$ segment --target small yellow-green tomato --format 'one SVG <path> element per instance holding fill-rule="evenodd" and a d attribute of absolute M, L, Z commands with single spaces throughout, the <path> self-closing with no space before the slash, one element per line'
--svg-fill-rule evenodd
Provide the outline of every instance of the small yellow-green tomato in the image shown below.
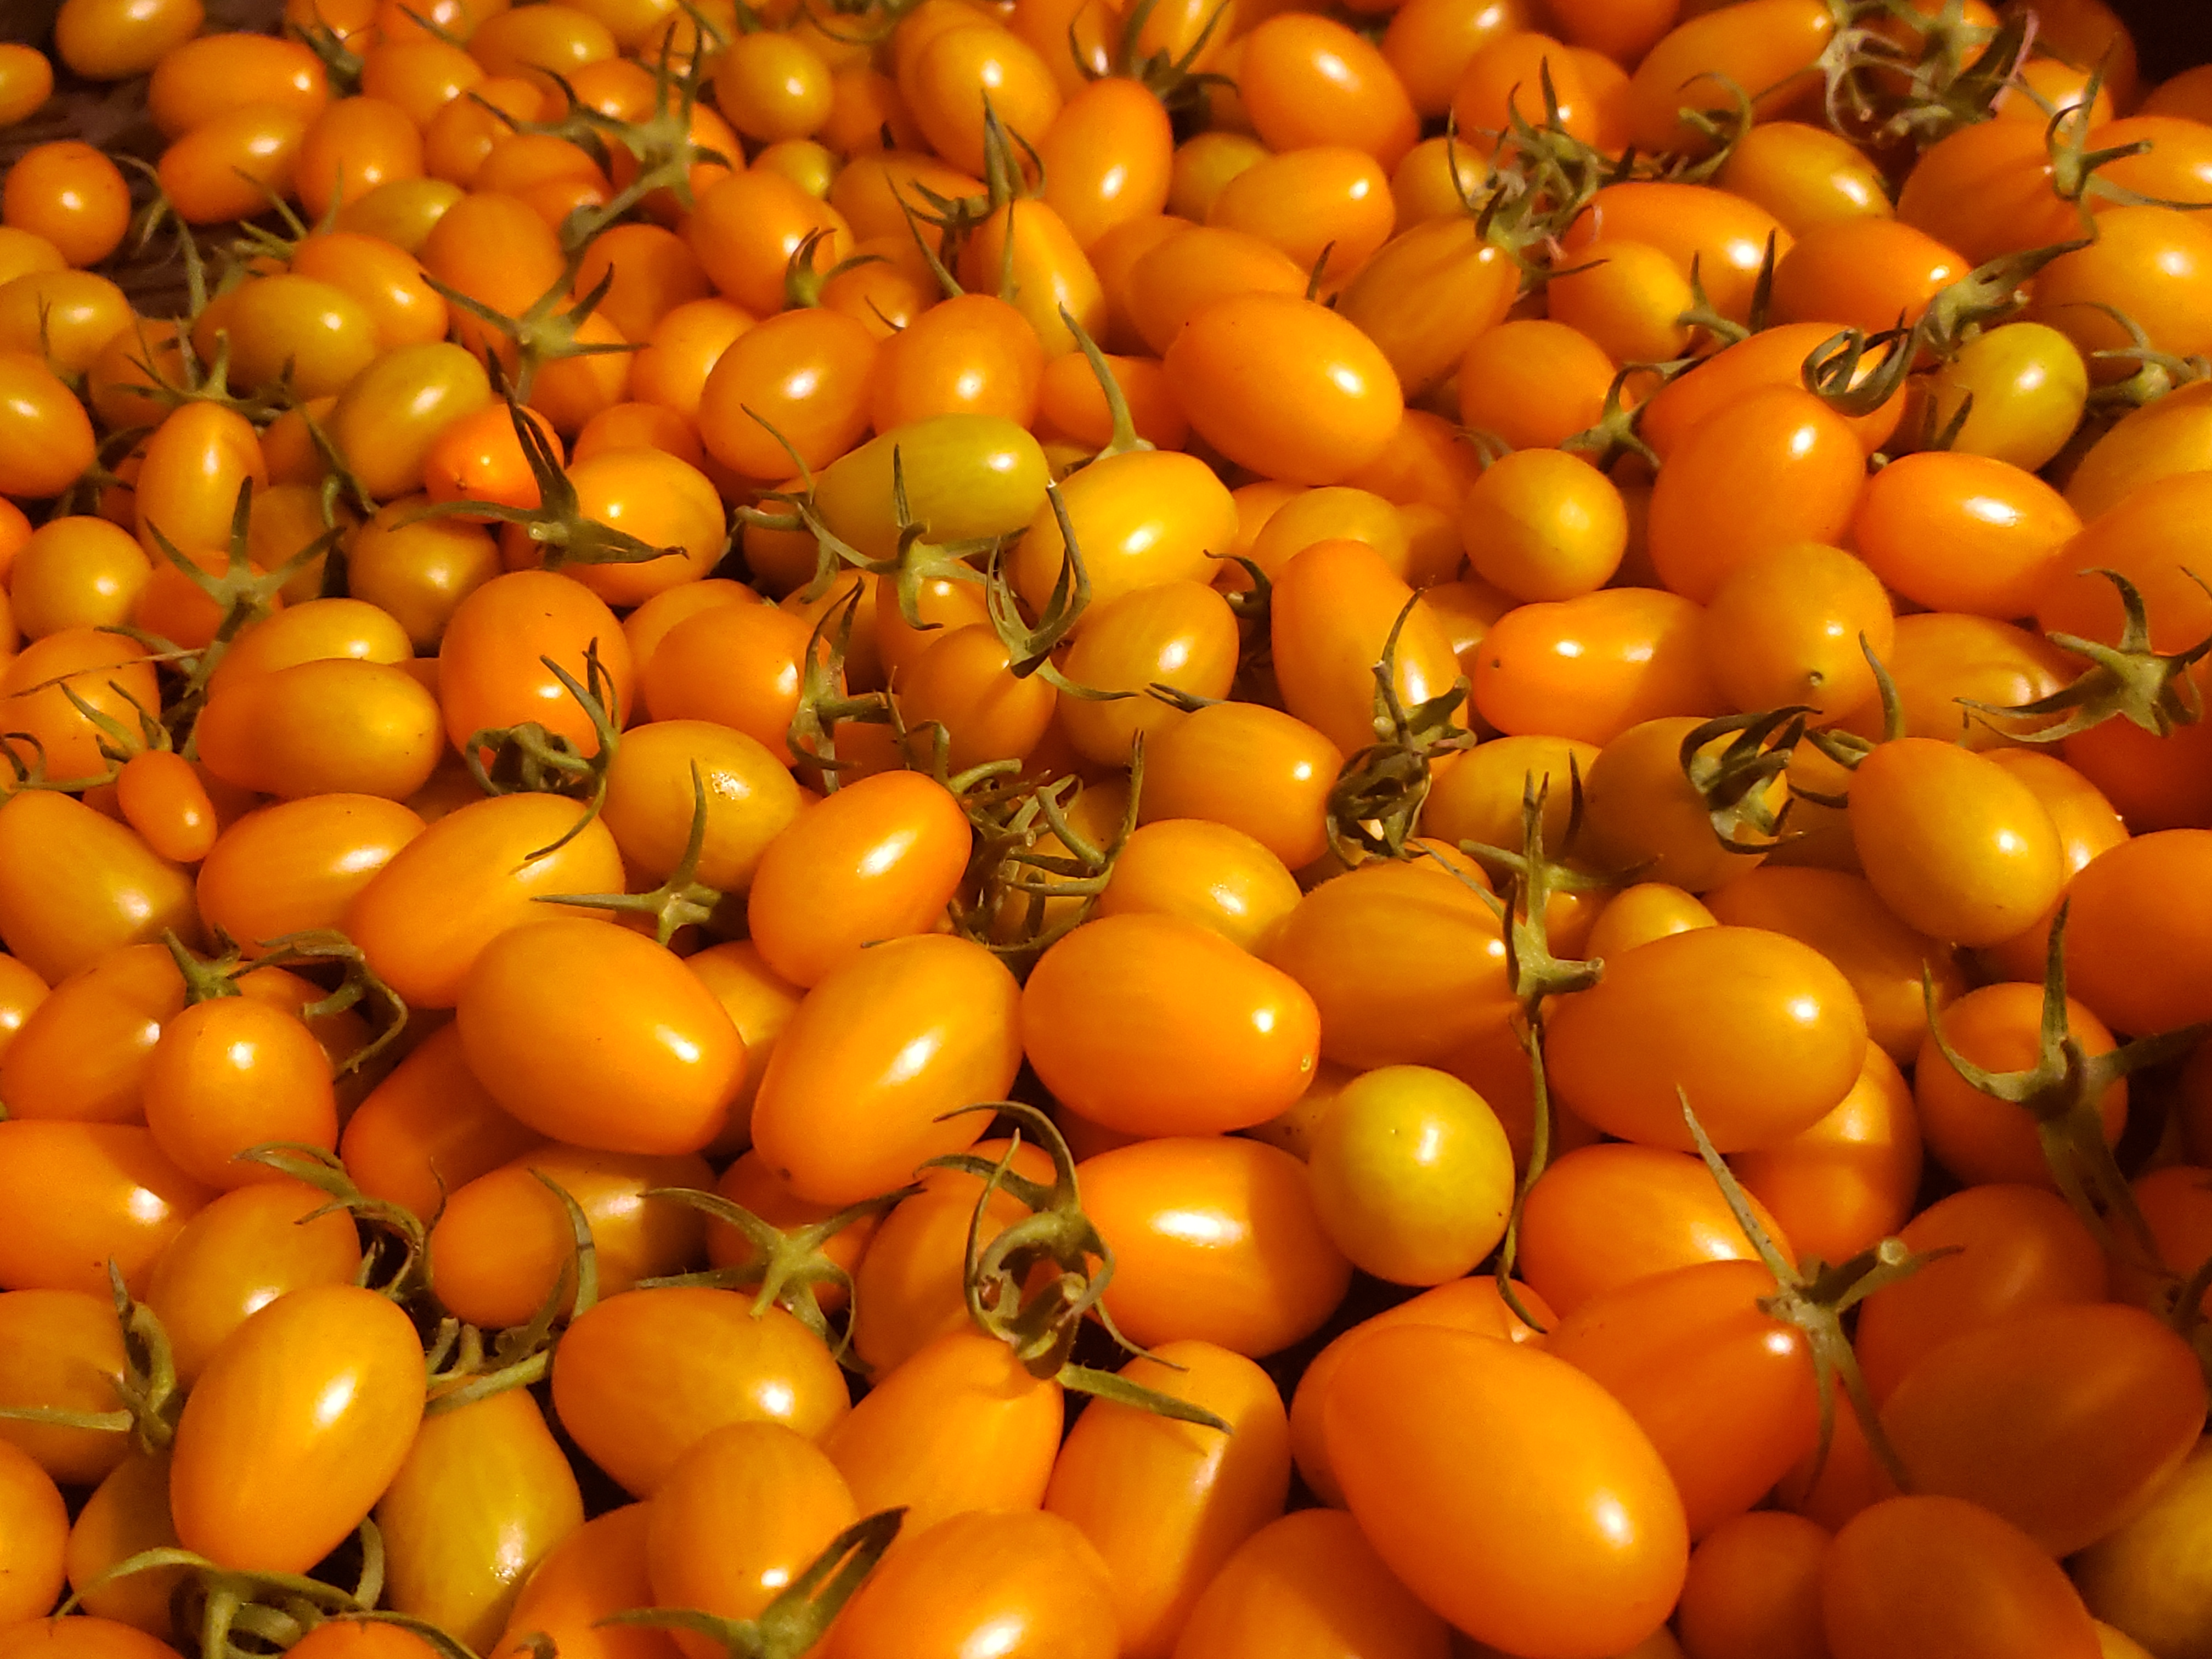
<path fill-rule="evenodd" d="M 2058 454 L 2080 423 L 2089 390 L 2089 371 L 2079 350 L 2068 337 L 2045 323 L 2020 321 L 1990 330 L 1969 343 L 1929 377 L 1933 430 L 1944 431 L 1966 410 L 1964 420 L 1950 447 L 1958 452 L 1997 459 L 2033 471 Z"/>
<path fill-rule="evenodd" d="M 1498 1243 L 1505 1228 L 1514 1187 L 1513 1156 L 1505 1133 L 1492 1109 L 1474 1090 L 1445 1072 L 1411 1065 L 1387 1066 L 1360 1074 L 1346 1084 L 1311 1131 L 1307 1156 L 1314 1197 L 1325 1226 L 1338 1247 L 1361 1269 L 1391 1282 L 1428 1286 L 1465 1276 Z"/>

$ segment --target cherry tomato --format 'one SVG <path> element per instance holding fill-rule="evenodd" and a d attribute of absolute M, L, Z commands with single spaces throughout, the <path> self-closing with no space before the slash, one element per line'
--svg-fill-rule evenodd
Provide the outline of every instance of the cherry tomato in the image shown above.
<path fill-rule="evenodd" d="M 846 1205 L 896 1188 L 926 1158 L 970 1146 L 987 1126 L 987 1114 L 968 1114 L 939 1121 L 940 1115 L 1005 1096 L 1020 1061 L 1018 992 L 1011 975 L 985 948 L 965 940 L 923 933 L 885 941 L 830 969 L 793 1016 L 775 1048 L 755 1102 L 751 1132 L 762 1157 L 799 1197 L 819 1203 Z M 832 1133 L 825 1127 L 842 1113 L 848 1127 Z"/>
<path fill-rule="evenodd" d="M 1182 1339 L 1205 1340 L 1255 1358 L 1277 1352 L 1316 1330 L 1343 1297 L 1351 1268 L 1322 1226 L 1303 1166 L 1279 1149 L 1238 1138 L 1168 1138 L 1138 1142 L 1085 1160 L 1079 1169 L 1086 1210 L 1116 1255 L 1116 1271 L 1106 1291 L 1108 1307 L 1121 1328 L 1141 1346 Z"/>
<path fill-rule="evenodd" d="M 843 1478 L 813 1443 L 778 1422 L 754 1421 L 727 1424 L 705 1435 L 678 1460 L 647 1506 L 646 1559 L 654 1596 L 662 1605 L 694 1608 L 731 1620 L 754 1620 L 783 1588 L 799 1577 L 860 1514 Z M 708 1644 L 695 1633 L 678 1631 L 673 1634 L 687 1653 L 702 1654 Z"/>
<path fill-rule="evenodd" d="M 2203 1577 L 2187 1568 L 2169 1573 L 2155 1565 L 2178 1547 L 2183 1551 L 2203 1516 L 2212 1458 L 2201 1445 L 2138 1513 L 2069 1564 L 2083 1597 L 2099 1617 L 2147 1642 L 2169 1647 L 2199 1627 L 2205 1601 Z M 2100 1626 L 2099 1636 L 2107 1652 L 2128 1653 Z"/>
<path fill-rule="evenodd" d="M 605 684 L 608 709 L 618 724 L 629 703 L 635 678 L 627 641 L 606 602 L 580 583 L 552 572 L 522 570 L 496 577 L 473 590 L 453 611 L 439 648 L 439 692 L 447 735 L 456 749 L 465 749 L 478 732 L 533 724 L 566 738 L 586 754 L 596 752 L 599 738 L 591 717 L 542 659 L 550 657 L 579 684 L 588 684 L 587 656 L 595 656 Z"/>
<path fill-rule="evenodd" d="M 1314 302 L 1283 294 L 1247 293 L 1220 299 L 1196 312 L 1170 344 L 1164 360 L 1170 388 L 1188 415 L 1193 428 L 1228 458 L 1267 476 L 1316 484 L 1337 483 L 1380 454 L 1403 415 L 1403 399 L 1388 358 L 1352 324 Z"/>
<path fill-rule="evenodd" d="M 891 772 L 848 784 L 803 810 L 769 845 L 757 866 L 747 905 L 750 933 L 769 965 L 794 984 L 811 987 L 872 941 L 921 933 L 933 926 L 957 887 L 969 855 L 970 835 L 965 815 L 949 793 L 920 773 Z"/>
<path fill-rule="evenodd" d="M 1510 1002 L 1504 974 L 1505 951 L 1496 917 L 1479 895 L 1429 860 L 1408 864 L 1378 861 L 1326 882 L 1309 893 L 1282 925 L 1268 953 L 1270 961 L 1304 988 L 1320 1010 L 1323 1057 L 1364 1068 L 1404 1063 L 1436 1064 L 1483 1031 L 1504 1024 Z"/>
<path fill-rule="evenodd" d="M 1351 1516 L 1329 1510 L 1305 1510 L 1284 1516 L 1257 1531 L 1229 1559 L 1194 1605 L 1175 1659 L 1318 1659 L 1343 1653 L 1346 1632 L 1358 1632 L 1362 1659 L 1443 1659 L 1449 1645 L 1444 1622 L 1414 1597 L 1382 1563 Z"/>
<path fill-rule="evenodd" d="M 948 1518 L 978 1510 L 1035 1510 L 1043 1500 L 1063 1431 L 1063 1391 L 1056 1381 L 1030 1376 L 1005 1342 L 971 1328 L 936 1338 L 880 1380 L 822 1441 L 864 1513 L 902 1504 L 915 1537 Z"/>
<path fill-rule="evenodd" d="M 54 1482 L 28 1455 L 9 1443 L 0 1442 L 0 1525 L 5 1525 L 6 1553 L 0 1556 L 0 1626 L 46 1617 L 60 1595 L 64 1580 L 64 1558 L 70 1526 L 69 1512 Z"/>
<path fill-rule="evenodd" d="M 386 1550 L 386 1600 L 394 1610 L 428 1620 L 477 1650 L 494 1640 L 503 1628 L 525 1578 L 552 1547 L 583 1525 L 583 1504 L 574 1475 L 529 1391 L 515 1388 L 426 1418 L 374 1512 Z"/>
<path fill-rule="evenodd" d="M 1056 1514 L 1034 1510 L 957 1514 L 902 1539 L 902 1547 L 865 1582 L 837 1625 L 837 1651 L 854 1659 L 956 1659 L 983 1640 L 1011 1659 L 1109 1659 L 1122 1651 L 1115 1596 L 1100 1554 L 1077 1528 Z"/>
<path fill-rule="evenodd" d="M 82 405 L 39 356 L 21 352 L 0 353 L 0 495 L 37 500 L 60 495 L 93 463 L 94 453 L 92 425 Z"/>
<path fill-rule="evenodd" d="M 1835 1659 L 1932 1659 L 1938 1654 L 1971 1659 L 2030 1655 L 2035 1659 L 2093 1659 L 2100 1648 L 2088 1614 L 2063 1572 L 2027 1534 L 1978 1505 L 1941 1495 L 1891 1498 L 1861 1513 L 1833 1540 L 1821 1571 L 1825 1632 Z"/>
<path fill-rule="evenodd" d="M 188 1008 L 167 1022 L 148 1060 L 142 1087 L 146 1121 L 164 1153 L 192 1179 L 223 1188 L 283 1177 L 266 1165 L 237 1160 L 238 1152 L 278 1141 L 335 1149 L 339 1127 L 328 1061 L 306 1024 L 283 1010 L 248 997 L 218 997 Z"/>
<path fill-rule="evenodd" d="M 1462 1277 L 1493 1248 L 1504 1231 L 1514 1187 L 1512 1150 L 1494 1112 L 1475 1091 L 1446 1073 L 1415 1066 L 1388 1066 L 1352 1078 L 1341 1087 L 1313 1126 L 1306 1154 L 1315 1201 L 1331 1237 L 1362 1270 L 1397 1284 L 1437 1285 Z"/>
<path fill-rule="evenodd" d="M 161 1318 L 182 1382 L 194 1382 L 221 1344 L 250 1316 L 276 1297 L 310 1285 L 351 1284 L 361 1263 L 359 1242 L 350 1216 L 327 1209 L 325 1195 L 299 1182 L 287 1180 L 256 1183 L 222 1195 L 191 1218 L 157 1261 L 146 1292 L 147 1305 Z"/>
<path fill-rule="evenodd" d="M 70 796 L 46 790 L 21 790 L 0 803 L 0 941 L 50 984 L 90 965 L 116 946 L 150 941 L 171 928 L 189 943 L 201 935 L 188 872 L 159 858 L 136 833 Z"/>
<path fill-rule="evenodd" d="M 816 1440 L 847 1413 L 847 1392 L 836 1363 L 818 1339 L 781 1308 L 754 1316 L 750 1295 L 692 1286 L 629 1291 L 603 1301 L 568 1326 L 553 1371 L 553 1403 L 564 1427 L 592 1460 L 634 1494 L 650 1494 L 665 1480 L 684 1452 L 711 1430 L 734 1422 L 777 1422 Z"/>
<path fill-rule="evenodd" d="M 0 1404 L 96 1414 L 115 1408 L 112 1379 L 124 1375 L 126 1361 L 111 1295 L 104 1289 L 98 1292 L 52 1290 L 15 1290 L 0 1295 Z M 98 1482 L 121 1462 L 131 1446 L 128 1432 L 0 1419 L 0 1439 L 26 1453 L 58 1484 L 88 1486 Z"/>
<path fill-rule="evenodd" d="M 1873 888 L 1903 921 L 1933 938 L 1968 945 L 1990 944 L 2023 930 L 2055 900 L 2065 874 L 2055 827 L 2033 793 L 1993 762 L 1930 738 L 1905 737 L 1875 749 L 1850 777 L 1850 823 L 1854 842 Z"/>
<path fill-rule="evenodd" d="M 1680 1589 L 1689 1552 L 1681 1504 L 1657 1452 L 1626 1410 L 1571 1366 L 1529 1347 L 1460 1331 L 1412 1325 L 1372 1334 L 1346 1353 L 1324 1409 L 1328 1453 L 1360 1528 L 1391 1570 L 1465 1632 L 1523 1651 L 1603 1652 L 1640 1639 L 1664 1619 Z M 1559 1438 L 1531 1439 L 1521 1426 L 1536 1419 L 1555 1426 Z M 1498 1478 L 1468 1479 L 1477 1467 Z"/>
<path fill-rule="evenodd" d="M 1529 1192 L 1522 1227 L 1522 1266 L 1530 1283 L 1550 1305 L 1570 1316 L 1588 1300 L 1650 1274 L 1699 1261 L 1753 1259 L 1755 1254 L 1701 1163 L 1689 1155 L 1638 1146 L 1607 1144 L 1581 1147 L 1554 1161 Z M 1785 1260 L 1795 1260 L 1790 1243 L 1754 1196 L 1752 1212 Z"/>
<path fill-rule="evenodd" d="M 1708 667 L 1703 610 L 1696 602 L 1661 589 L 1628 586 L 1600 590 L 1569 600 L 1524 605 L 1499 617 L 1479 642 L 1472 682 L 1473 706 L 1492 726 L 1509 734 L 1547 737 L 1603 745 L 1646 720 L 1716 714 L 1724 702 Z"/>
<path fill-rule="evenodd" d="M 345 912 L 344 931 L 361 946 L 381 977 L 418 1007 L 453 1006 L 477 955 L 501 932 L 543 917 L 535 895 L 620 891 L 624 884 L 619 852 L 606 826 L 594 819 L 578 828 L 579 804 L 556 797 L 524 793 L 479 800 L 446 815 L 405 845 L 354 896 Z"/>
<path fill-rule="evenodd" d="M 171 1505 L 184 1547 L 235 1568 L 303 1572 L 352 1532 L 401 1467 L 422 1417 L 422 1353 L 411 1323 L 395 1303 L 351 1285 L 321 1285 L 296 1289 L 256 1312 L 210 1358 L 177 1429 L 171 1472 Z M 249 1463 L 237 1454 L 248 1443 L 261 1448 Z M 271 1482 L 289 1493 L 280 1503 L 271 1497 Z"/>
<path fill-rule="evenodd" d="M 668 951 L 637 933 L 592 919 L 554 917 L 508 928 L 486 942 L 460 985 L 455 1014 L 471 1068 L 509 1114 L 555 1139 L 611 1152 L 667 1155 L 697 1151 L 719 1133 L 744 1065 L 744 1044 L 711 993 Z M 570 1006 L 579 993 L 597 1018 L 578 1019 Z"/>

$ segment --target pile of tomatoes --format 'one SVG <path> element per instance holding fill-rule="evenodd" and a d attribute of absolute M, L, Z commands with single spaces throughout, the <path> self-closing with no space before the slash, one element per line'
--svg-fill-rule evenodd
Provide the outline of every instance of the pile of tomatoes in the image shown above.
<path fill-rule="evenodd" d="M 2212 66 L 2151 86 L 2100 0 L 287 0 L 280 33 L 210 32 L 198 0 L 64 0 L 48 52 L 0 46 L 0 126 L 91 82 L 131 83 L 160 143 L 119 159 L 69 137 L 16 145 L 0 208 L 0 1659 L 2204 1659 L 2212 1655 Z"/>

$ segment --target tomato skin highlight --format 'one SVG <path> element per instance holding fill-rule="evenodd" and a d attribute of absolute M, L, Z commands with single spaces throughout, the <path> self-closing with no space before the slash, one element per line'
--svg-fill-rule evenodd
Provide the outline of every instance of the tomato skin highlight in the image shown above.
<path fill-rule="evenodd" d="M 1134 1134 L 1192 1134 L 1242 1128 L 1274 1116 L 1303 1093 L 1319 1056 L 1319 1017 L 1310 997 L 1289 977 L 1197 925 L 1171 917 L 1100 917 L 1066 936 L 1041 958 L 1022 994 L 1024 1050 L 1056 1098 L 1088 1119 Z"/>
<path fill-rule="evenodd" d="M 1376 1334 L 1347 1353 L 1323 1411 L 1329 1454 L 1354 1516 L 1387 1565 L 1462 1630 L 1523 1654 L 1556 1659 L 1599 1659 L 1650 1634 L 1672 1608 L 1686 1574 L 1689 1544 L 1680 1501 L 1653 1446 L 1622 1407 L 1571 1367 L 1525 1346 L 1440 1328 L 1409 1326 Z M 1413 1433 L 1384 1433 L 1385 1424 L 1421 1425 Z"/>
<path fill-rule="evenodd" d="M 1004 1097 L 1020 1066 L 1019 991 L 1011 973 L 982 945 L 944 935 L 921 934 L 875 945 L 833 971 L 803 1000 L 777 1042 L 755 1101 L 751 1133 L 763 1157 L 799 1198 L 835 1206 L 852 1203 L 902 1185 L 924 1159 L 967 1148 L 988 1125 L 988 1113 L 972 1113 L 940 1121 L 941 1115 Z"/>
<path fill-rule="evenodd" d="M 1288 1422 L 1274 1385 L 1254 1363 L 1206 1343 L 1176 1341 L 1128 1363 L 1121 1373 L 1130 1380 L 1211 1410 L 1231 1425 L 1229 1435 L 1102 1401 L 1088 1406 L 1060 1451 L 1044 1500 L 1045 1509 L 1073 1521 L 1103 1556 L 1128 1659 L 1168 1659 L 1198 1597 L 1237 1546 L 1281 1512 L 1291 1468 Z"/>
<path fill-rule="evenodd" d="M 374 1514 L 388 1551 L 388 1603 L 396 1610 L 429 1620 L 480 1651 L 502 1630 L 526 1577 L 554 1547 L 583 1524 L 583 1503 L 574 1474 L 529 1391 L 513 1389 L 445 1413 L 428 1415 Z"/>
<path fill-rule="evenodd" d="M 424 1403 L 423 1355 L 411 1323 L 395 1303 L 353 1285 L 324 1285 L 295 1291 L 254 1314 L 210 1358 L 179 1424 L 171 1469 L 171 1504 L 183 1546 L 235 1568 L 299 1573 L 312 1566 L 356 1528 L 401 1468 L 421 1419 Z"/>
<path fill-rule="evenodd" d="M 720 1004 L 671 951 L 637 933 L 597 919 L 554 916 L 514 927 L 488 942 L 460 987 L 455 1017 L 471 1069 L 510 1115 L 551 1139 L 609 1152 L 655 1154 L 696 1152 L 719 1134 L 744 1072 L 745 1047 Z"/>

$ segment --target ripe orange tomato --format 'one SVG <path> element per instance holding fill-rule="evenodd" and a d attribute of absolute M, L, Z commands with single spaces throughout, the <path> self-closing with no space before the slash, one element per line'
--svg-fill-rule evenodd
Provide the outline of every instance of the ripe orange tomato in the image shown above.
<path fill-rule="evenodd" d="M 1022 993 L 1024 1051 L 1056 1099 L 1090 1120 L 1132 1134 L 1200 1135 L 1246 1127 L 1272 1118 L 1304 1092 L 1318 1058 L 1320 1022 L 1311 998 L 1292 979 L 1198 924 L 1170 916 L 1102 917 L 1074 930 L 1043 954 Z"/>
<path fill-rule="evenodd" d="M 747 902 L 749 931 L 764 959 L 783 979 L 810 987 L 870 942 L 925 932 L 934 925 L 965 872 L 972 840 L 965 815 L 951 793 L 921 774 L 896 770 L 849 783 L 804 809 L 769 842 L 757 865 Z"/>
<path fill-rule="evenodd" d="M 712 1430 L 735 1422 L 775 1422 L 817 1441 L 848 1412 L 848 1397 L 842 1375 L 821 1340 L 780 1307 L 754 1315 L 751 1295 L 689 1285 L 632 1290 L 601 1301 L 568 1327 L 553 1368 L 552 1402 L 564 1428 L 594 1462 L 634 1495 L 648 1496 L 666 1479 L 684 1453 Z"/>
<path fill-rule="evenodd" d="M 343 1212 L 328 1212 L 324 1194 L 295 1181 L 258 1182 L 217 1198 L 192 1217 L 157 1260 L 145 1294 L 147 1305 L 161 1318 L 180 1379 L 189 1385 L 197 1380 L 222 1342 L 249 1317 L 277 1297 L 313 1284 L 350 1284 L 360 1267 L 361 1249 L 352 1218 Z"/>
<path fill-rule="evenodd" d="M 981 1510 L 1035 1510 L 1042 1502 L 1063 1430 L 1063 1393 L 1057 1381 L 1030 1376 L 1005 1342 L 971 1328 L 936 1338 L 880 1380 L 823 1443 L 866 1513 L 902 1504 L 916 1535 L 951 1516 Z"/>
<path fill-rule="evenodd" d="M 605 825 L 596 818 L 577 829 L 580 804 L 559 797 L 520 793 L 476 800 L 447 814 L 399 849 L 347 904 L 343 927 L 381 976 L 416 1007 L 452 1007 L 477 955 L 500 932 L 543 918 L 537 895 L 623 891 L 624 878 L 619 850 Z"/>
<path fill-rule="evenodd" d="M 1680 933 L 1632 949 L 1611 962 L 1596 986 L 1559 1000 L 1547 1022 L 1545 1050 L 1553 1086 L 1566 1107 L 1606 1132 L 1643 1144 L 1687 1151 L 1692 1146 L 1677 1090 L 1683 1092 L 1718 1151 L 1729 1152 L 1779 1144 L 1810 1127 L 1840 1103 L 1858 1079 L 1868 1040 L 1865 1015 L 1846 978 L 1808 945 L 1766 930 L 1723 926 Z"/>
<path fill-rule="evenodd" d="M 1462 1630 L 1522 1652 L 1601 1653 L 1641 1640 L 1664 1620 L 1681 1589 L 1689 1553 L 1682 1505 L 1657 1452 L 1628 1412 L 1595 1382 L 1534 1347 L 1443 1328 L 1408 1325 L 1373 1334 L 1348 1352 L 1331 1388 L 1323 1414 L 1329 1455 L 1358 1525 L 1390 1569 Z M 1522 1430 L 1534 1420 L 1553 1426 L 1540 1443 Z M 1478 1467 L 1498 1478 L 1468 1479 Z"/>
<path fill-rule="evenodd" d="M 836 1206 L 853 1203 L 903 1185 L 925 1159 L 969 1147 L 988 1126 L 988 1114 L 942 1115 L 1004 1097 L 1020 1065 L 1020 992 L 1010 971 L 982 945 L 938 933 L 893 939 L 857 953 L 824 975 L 800 1005 L 776 1044 L 753 1107 L 752 1133 L 762 1157 L 799 1198 Z"/>
<path fill-rule="evenodd" d="M 1316 302 L 1283 294 L 1244 293 L 1216 301 L 1195 312 L 1176 337 L 1163 358 L 1169 385 L 1197 432 L 1224 456 L 1265 476 L 1313 484 L 1337 483 L 1380 455 L 1403 416 L 1403 397 L 1389 361 L 1355 325 Z"/>
<path fill-rule="evenodd" d="M 411 1322 L 396 1303 L 352 1285 L 320 1285 L 291 1291 L 251 1316 L 211 1356 L 178 1425 L 171 1468 L 170 1497 L 179 1538 L 185 1547 L 232 1568 L 302 1573 L 354 1531 L 402 1465 L 422 1417 L 425 1385 L 422 1350 Z"/>
<path fill-rule="evenodd" d="M 1291 1468 L 1288 1424 L 1273 1381 L 1251 1361 L 1204 1342 L 1176 1342 L 1128 1362 L 1121 1373 L 1129 1380 L 1207 1409 L 1231 1425 L 1229 1433 L 1158 1417 L 1136 1408 L 1102 1401 L 1087 1407 L 1060 1454 L 1044 1502 L 1046 1510 L 1072 1521 L 1097 1549 L 1107 1568 L 1126 1654 L 1170 1655 L 1201 1593 L 1237 1547 L 1281 1512 Z"/>
<path fill-rule="evenodd" d="M 654 1597 L 661 1605 L 694 1608 L 730 1620 L 753 1619 L 860 1516 L 844 1479 L 814 1443 L 779 1423 L 736 1422 L 712 1431 L 685 1452 L 654 1492 L 646 1524 L 646 1560 Z M 709 1645 L 694 1632 L 677 1631 L 674 1638 L 686 1653 L 704 1656 Z"/>
<path fill-rule="evenodd" d="M 1173 1659 L 1331 1659 L 1343 1651 L 1344 1631 L 1356 1631 L 1371 1659 L 1443 1659 L 1450 1645 L 1444 1621 L 1415 1598 L 1383 1563 L 1350 1516 L 1334 1510 L 1303 1510 L 1273 1522 L 1251 1536 L 1225 1563 L 1195 1604 Z"/>
<path fill-rule="evenodd" d="M 454 1010 L 471 1069 L 516 1120 L 556 1140 L 608 1152 L 667 1155 L 696 1152 L 719 1134 L 744 1067 L 744 1044 L 713 994 L 665 948 L 639 934 L 595 918 L 557 915 L 512 927 L 486 942 L 460 984 Z"/>
<path fill-rule="evenodd" d="M 1833 1539 L 1821 1570 L 1824 1627 L 1834 1659 L 2097 1659 L 2101 1645 L 2080 1596 L 2057 1563 L 2028 1534 L 1979 1505 L 1949 1496 L 1893 1497 L 1861 1511 Z"/>
<path fill-rule="evenodd" d="M 1322 1224 L 1303 1165 L 1279 1148 L 1237 1137 L 1169 1137 L 1138 1142 L 1085 1159 L 1079 1170 L 1086 1211 L 1116 1256 L 1115 1272 L 1105 1292 L 1107 1309 L 1130 1339 L 1146 1347 L 1176 1340 L 1201 1340 L 1254 1358 L 1275 1352 L 1316 1330 L 1344 1297 L 1352 1269 Z"/>
<path fill-rule="evenodd" d="M 1580 1147 L 1553 1161 L 1529 1193 L 1522 1222 L 1521 1268 L 1530 1283 L 1549 1305 L 1568 1316 L 1592 1297 L 1669 1268 L 1705 1261 L 1753 1259 L 1756 1254 L 1702 1163 L 1690 1155 L 1650 1147 L 1609 1143 Z M 1751 1211 L 1785 1261 L 1796 1260 L 1790 1243 L 1754 1196 Z"/>
<path fill-rule="evenodd" d="M 955 1659 L 985 1642 L 1012 1659 L 1110 1659 L 1124 1651 L 1107 1565 L 1083 1534 L 1060 1516 L 1043 1510 L 959 1513 L 902 1538 L 899 1547 L 863 1584 L 836 1626 L 836 1652 L 848 1659 Z"/>

